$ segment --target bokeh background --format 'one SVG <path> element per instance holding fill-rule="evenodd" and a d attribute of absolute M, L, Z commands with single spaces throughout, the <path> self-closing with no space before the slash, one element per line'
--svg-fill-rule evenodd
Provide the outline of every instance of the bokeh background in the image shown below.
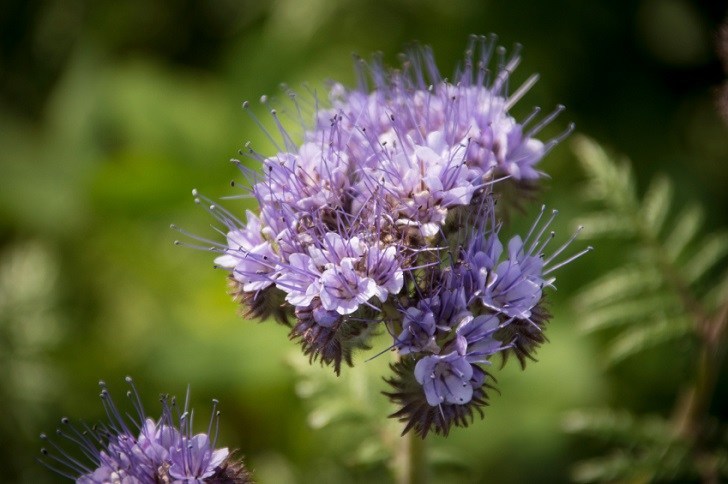
<path fill-rule="evenodd" d="M 303 376 L 294 358 L 297 349 L 280 326 L 242 321 L 226 293 L 225 273 L 212 270 L 212 254 L 174 246 L 170 222 L 212 238 L 211 218 L 191 201 L 192 187 L 215 199 L 235 193 L 228 181 L 241 178 L 229 161 L 248 139 L 265 148 L 263 136 L 240 105 L 263 94 L 282 99 L 281 82 L 301 91 L 324 88 L 327 78 L 353 84 L 352 52 L 366 57 L 381 51 L 389 64 L 413 40 L 432 45 L 443 73 L 455 69 L 470 33 L 498 33 L 503 45 L 524 44 L 523 61 L 513 79 L 517 83 L 537 71 L 542 78 L 515 110 L 523 115 L 536 105 L 549 109 L 562 102 L 568 109 L 552 126 L 552 136 L 574 120 L 579 131 L 630 157 L 642 184 L 659 172 L 676 180 L 678 205 L 692 199 L 705 205 L 709 229 L 728 225 L 728 130 L 715 109 L 716 90 L 726 78 L 714 50 L 718 27 L 727 12 L 723 2 L 676 0 L 513 0 L 506 2 L 467 0 L 273 0 L 126 0 L 4 0 L 0 7 L 0 449 L 0 482 L 60 482 L 33 460 L 40 450 L 39 432 L 53 430 L 62 415 L 93 422 L 103 417 L 96 382 L 103 377 L 123 401 L 123 376 L 133 374 L 150 414 L 156 414 L 161 391 L 183 395 L 189 383 L 199 425 L 205 426 L 212 397 L 222 400 L 221 441 L 245 455 L 261 483 L 388 481 L 381 455 L 358 447 L 366 426 L 324 427 L 300 383 L 310 372 L 331 373 L 316 366 Z M 675 394 L 675 381 L 688 370 L 679 346 L 656 351 L 608 370 L 601 364 L 598 337 L 582 335 L 569 297 L 608 268 L 619 246 L 607 245 L 561 272 L 552 308 L 555 315 L 537 362 L 522 372 L 513 365 L 496 374 L 502 395 L 494 394 L 485 420 L 430 442 L 438 482 L 565 482 L 575 461 L 593 454 L 595 447 L 562 432 L 563 413 L 573 407 L 623 404 L 645 412 L 669 413 Z M 551 176 L 542 200 L 562 211 L 555 227 L 566 235 L 580 212 L 582 177 L 567 140 L 541 165 Z M 360 392 L 353 401 L 383 420 L 390 410 L 381 392 L 382 359 L 365 364 L 361 355 L 356 372 L 342 372 L 340 390 Z M 724 377 L 715 406 L 728 406 Z M 242 202 L 231 200 L 229 207 L 242 210 Z M 368 383 L 351 389 L 351 379 Z"/>

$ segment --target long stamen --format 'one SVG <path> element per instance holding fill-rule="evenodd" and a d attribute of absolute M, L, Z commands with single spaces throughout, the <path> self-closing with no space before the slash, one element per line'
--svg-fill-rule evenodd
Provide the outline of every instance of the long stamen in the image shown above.
<path fill-rule="evenodd" d="M 545 270 L 543 274 L 546 275 L 568 264 L 589 252 L 590 252 L 594 249 L 593 248 L 592 245 L 572 256 L 565 260 L 551 267 L 547 270 Z"/>

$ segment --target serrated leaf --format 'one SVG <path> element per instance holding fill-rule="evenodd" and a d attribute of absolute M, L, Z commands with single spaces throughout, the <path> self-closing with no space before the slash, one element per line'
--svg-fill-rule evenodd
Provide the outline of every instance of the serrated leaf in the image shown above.
<path fill-rule="evenodd" d="M 703 212 L 699 205 L 692 205 L 681 212 L 677 217 L 673 225 L 674 227 L 665 240 L 663 246 L 669 261 L 673 262 L 676 261 L 682 252 L 695 236 L 702 223 L 703 217 Z"/>
<path fill-rule="evenodd" d="M 633 265 L 618 268 L 593 282 L 576 297 L 575 302 L 578 308 L 588 311 L 597 306 L 609 304 L 633 297 L 640 294 L 653 292 L 661 285 L 661 277 L 654 267 L 645 267 Z"/>
<path fill-rule="evenodd" d="M 659 295 L 648 298 L 643 297 L 630 301 L 606 306 L 602 308 L 592 310 L 585 316 L 580 325 L 581 329 L 587 332 L 591 332 L 621 325 L 636 324 L 640 324 L 651 317 L 656 313 L 679 311 L 674 298 L 660 293 Z"/>
<path fill-rule="evenodd" d="M 664 176 L 659 176 L 654 179 L 651 184 L 643 199 L 640 211 L 640 215 L 645 224 L 644 228 L 650 232 L 653 236 L 657 236 L 660 232 L 669 210 L 671 198 L 673 194 L 672 183 Z"/>
<path fill-rule="evenodd" d="M 692 331 L 692 327 L 689 321 L 683 318 L 671 319 L 662 318 L 652 322 L 646 322 L 642 325 L 634 326 L 618 335 L 612 342 L 605 355 L 607 364 L 613 365 L 643 350 L 657 346 L 668 341 L 689 335 Z"/>
<path fill-rule="evenodd" d="M 598 212 L 577 219 L 578 225 L 583 227 L 580 236 L 586 238 L 593 238 L 609 236 L 616 237 L 624 237 L 633 235 L 635 231 L 633 225 L 624 217 L 612 212 Z"/>
<path fill-rule="evenodd" d="M 683 267 L 683 274 L 688 283 L 691 284 L 695 282 L 699 279 L 708 271 L 724 256 L 728 253 L 728 233 L 724 233 L 712 234 L 706 237 L 695 253 Z"/>

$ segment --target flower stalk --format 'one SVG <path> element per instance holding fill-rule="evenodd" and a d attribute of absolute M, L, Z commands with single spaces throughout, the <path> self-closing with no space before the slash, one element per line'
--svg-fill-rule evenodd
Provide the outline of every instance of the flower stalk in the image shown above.
<path fill-rule="evenodd" d="M 396 464 L 396 482 L 399 484 L 425 484 L 429 483 L 429 469 L 427 455 L 427 442 L 413 431 L 401 437 L 401 444 L 398 453 L 395 458 Z"/>
<path fill-rule="evenodd" d="M 697 359 L 697 365 L 694 383 L 688 388 L 678 400 L 673 415 L 673 424 L 676 431 L 681 437 L 692 442 L 697 455 L 703 446 L 706 435 L 710 403 L 713 398 L 719 373 L 728 344 L 728 300 L 711 317 L 700 321 L 695 321 L 695 329 L 698 334 L 699 348 Z M 697 465 L 702 481 L 707 484 L 717 484 L 720 480 L 719 470 L 708 462 L 708 465 Z"/>

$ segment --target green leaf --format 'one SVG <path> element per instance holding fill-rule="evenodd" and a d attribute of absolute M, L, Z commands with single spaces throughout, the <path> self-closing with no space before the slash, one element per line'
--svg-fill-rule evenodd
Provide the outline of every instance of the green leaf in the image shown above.
<path fill-rule="evenodd" d="M 584 169 L 591 178 L 596 180 L 603 179 L 610 179 L 615 178 L 615 169 L 608 156 L 601 146 L 592 139 L 582 135 L 574 136 L 572 143 L 573 149 Z"/>
<path fill-rule="evenodd" d="M 594 238 L 610 236 L 613 237 L 629 237 L 635 234 L 634 226 L 626 218 L 610 211 L 594 213 L 581 217 L 577 221 L 578 225 L 583 227 L 580 237 Z"/>
<path fill-rule="evenodd" d="M 582 136 L 577 136 L 573 142 L 573 149 L 590 179 L 587 194 L 590 198 L 597 199 L 604 199 L 610 194 L 610 185 L 614 185 L 619 178 L 618 169 L 611 161 L 606 153 L 601 146 L 589 138 Z"/>
<path fill-rule="evenodd" d="M 583 331 L 590 332 L 620 325 L 641 324 L 646 320 L 650 319 L 655 313 L 663 313 L 676 311 L 680 311 L 677 301 L 669 294 L 658 294 L 649 298 L 643 297 L 639 297 L 633 300 L 610 305 L 589 311 L 582 321 L 580 326 Z"/>
<path fill-rule="evenodd" d="M 724 232 L 723 233 L 713 234 L 707 236 L 691 258 L 685 265 L 683 269 L 683 274 L 688 283 L 692 284 L 698 280 L 716 264 L 728 251 L 728 233 Z"/>
<path fill-rule="evenodd" d="M 632 298 L 642 293 L 653 293 L 661 284 L 660 275 L 654 267 L 650 266 L 646 267 L 634 265 L 620 267 L 603 276 L 589 285 L 576 297 L 575 302 L 578 308 L 584 311 L 590 311 L 596 306 L 601 306 Z"/>
<path fill-rule="evenodd" d="M 581 462 L 573 469 L 573 478 L 581 482 L 613 482 L 617 480 L 627 482 L 651 482 L 656 479 L 673 480 L 681 477 L 694 476 L 690 445 L 675 434 L 672 423 L 664 417 L 655 415 L 636 416 L 625 410 L 601 409 L 571 411 L 564 420 L 564 429 L 568 432 L 595 437 L 618 446 L 609 455 Z"/>
<path fill-rule="evenodd" d="M 606 354 L 606 361 L 608 365 L 613 365 L 635 354 L 668 341 L 680 338 L 691 334 L 693 328 L 689 320 L 682 318 L 675 318 L 671 319 L 661 318 L 655 321 L 633 326 L 623 332 L 613 340 Z"/>
<path fill-rule="evenodd" d="M 672 186 L 668 178 L 664 176 L 659 176 L 654 179 L 643 199 L 640 211 L 641 218 L 645 223 L 644 228 L 651 234 L 656 237 L 658 236 L 668 213 L 673 192 Z"/>
<path fill-rule="evenodd" d="M 572 143 L 573 149 L 589 178 L 589 182 L 586 191 L 586 195 L 590 199 L 603 201 L 606 205 L 616 210 L 621 215 L 635 216 L 638 208 L 634 179 L 628 159 L 616 164 L 599 144 L 584 136 L 577 136 Z"/>
<path fill-rule="evenodd" d="M 631 413 L 625 410 L 616 410 L 608 408 L 602 408 L 598 409 L 588 409 L 574 410 L 567 413 L 563 421 L 562 425 L 565 431 L 569 433 L 589 435 L 599 437 L 606 440 L 619 440 L 628 442 L 632 440 L 634 432 L 635 420 Z"/>
<path fill-rule="evenodd" d="M 575 410 L 567 413 L 563 421 L 563 427 L 566 432 L 594 436 L 604 440 L 626 444 L 650 444 L 670 441 L 673 437 L 670 423 L 660 416 L 654 415 L 636 416 L 626 410 L 617 410 L 609 408 Z"/>
<path fill-rule="evenodd" d="M 677 217 L 673 225 L 674 227 L 665 240 L 663 246 L 670 262 L 676 261 L 685 248 L 694 238 L 698 232 L 704 218 L 702 209 L 697 205 L 693 205 L 684 209 Z"/>
<path fill-rule="evenodd" d="M 572 470 L 572 479 L 577 482 L 583 483 L 600 482 L 613 482 L 622 478 L 629 474 L 633 466 L 633 461 L 628 455 L 618 452 L 611 455 L 579 462 Z"/>

